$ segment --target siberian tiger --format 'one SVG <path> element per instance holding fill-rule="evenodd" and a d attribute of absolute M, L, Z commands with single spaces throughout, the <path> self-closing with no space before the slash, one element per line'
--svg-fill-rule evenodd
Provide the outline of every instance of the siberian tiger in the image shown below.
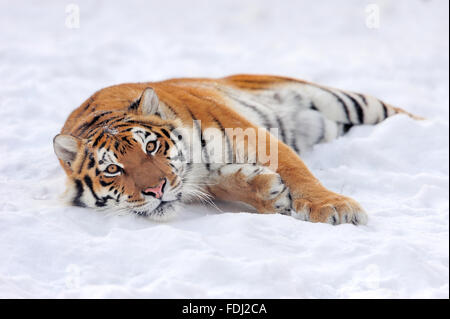
<path fill-rule="evenodd" d="M 243 202 L 252 206 L 260 213 L 282 213 L 310 222 L 367 224 L 367 214 L 355 200 L 328 190 L 312 175 L 299 156 L 314 144 L 327 142 L 345 133 L 354 125 L 379 123 L 388 117 L 398 113 L 410 114 L 370 96 L 331 88 L 287 77 L 254 75 L 236 75 L 219 79 L 185 78 L 155 82 L 122 84 L 100 89 L 70 114 L 60 134 L 56 135 L 53 142 L 55 152 L 68 177 L 67 197 L 72 205 L 128 212 L 160 220 L 172 216 L 179 204 L 198 199 L 212 198 Z M 273 144 L 277 152 L 275 158 L 263 159 L 261 153 L 268 152 Z M 207 136 L 206 131 L 213 128 L 220 133 L 215 139 Z M 278 138 L 273 134 L 269 132 L 273 128 L 278 129 Z M 222 156 L 220 160 L 213 160 L 219 152 Z"/>

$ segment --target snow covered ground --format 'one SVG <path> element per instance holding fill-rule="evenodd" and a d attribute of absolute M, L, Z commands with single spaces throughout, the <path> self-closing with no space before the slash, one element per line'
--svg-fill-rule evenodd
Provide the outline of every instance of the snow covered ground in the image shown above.
<path fill-rule="evenodd" d="M 79 29 L 70 17 L 74 12 L 68 1 L 1 1 L 0 8 L 0 297 L 88 297 L 196 297 L 377 298 L 449 298 L 449 83 L 448 0 L 370 1 L 379 7 L 367 7 L 368 1 L 357 0 L 299 1 L 73 1 L 80 9 Z M 221 204 L 222 213 L 210 207 L 187 207 L 175 222 L 160 224 L 132 216 L 110 216 L 84 209 L 63 206 L 57 201 L 64 188 L 64 175 L 53 153 L 52 139 L 62 126 L 69 112 L 96 90 L 115 83 L 157 80 L 178 76 L 220 76 L 243 72 L 277 74 L 298 77 L 333 86 L 369 93 L 428 118 L 423 123 L 401 116 L 392 118 L 375 127 L 359 127 L 332 143 L 318 146 L 303 158 L 318 178 L 328 187 L 356 198 L 371 215 L 367 226 L 311 224 L 280 215 L 235 214 L 243 207 Z M 368 28 L 376 25 L 376 9 L 379 8 L 379 28 Z"/>

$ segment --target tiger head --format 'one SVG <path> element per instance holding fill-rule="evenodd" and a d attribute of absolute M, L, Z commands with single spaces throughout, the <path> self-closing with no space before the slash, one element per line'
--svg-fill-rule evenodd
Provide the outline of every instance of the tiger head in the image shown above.
<path fill-rule="evenodd" d="M 68 188 L 66 195 L 72 204 L 78 206 L 112 210 L 118 212 L 129 212 L 158 219 L 170 217 L 175 211 L 176 203 L 188 198 L 191 191 L 186 189 L 193 177 L 191 165 L 186 161 L 186 143 L 183 139 L 185 134 L 176 121 L 163 119 L 159 113 L 159 101 L 154 91 L 148 87 L 135 104 L 133 112 L 125 111 L 100 111 L 92 112 L 67 134 L 58 134 L 54 139 L 54 150 L 68 177 Z M 97 105 L 102 102 L 96 101 Z"/>

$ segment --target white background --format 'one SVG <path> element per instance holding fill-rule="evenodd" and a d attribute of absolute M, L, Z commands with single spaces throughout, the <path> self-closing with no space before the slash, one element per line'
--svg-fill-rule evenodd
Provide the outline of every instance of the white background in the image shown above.
<path fill-rule="evenodd" d="M 401 297 L 449 298 L 449 133 L 449 86 L 448 0 L 371 1 L 379 5 L 379 28 L 371 29 L 366 26 L 368 1 L 349 0 L 341 1 L 74 1 L 80 8 L 79 28 L 67 28 L 73 25 L 66 10 L 67 1 L 2 1 L 0 7 L 0 297 L 294 297 L 298 298 Z M 69 113 L 95 91 L 105 86 L 123 82 L 154 81 L 177 76 L 222 76 L 242 72 L 286 75 L 371 94 L 429 119 L 419 123 L 403 116 L 396 116 L 375 127 L 359 127 L 334 142 L 318 146 L 303 158 L 314 173 L 327 187 L 355 198 L 368 210 L 370 218 L 367 226 L 311 224 L 280 215 L 261 215 L 229 212 L 243 208 L 222 205 L 223 213 L 209 207 L 187 207 L 173 223 L 160 224 L 132 216 L 112 216 L 84 209 L 63 206 L 57 199 L 64 189 L 64 174 L 53 153 L 52 139 L 59 131 Z"/>

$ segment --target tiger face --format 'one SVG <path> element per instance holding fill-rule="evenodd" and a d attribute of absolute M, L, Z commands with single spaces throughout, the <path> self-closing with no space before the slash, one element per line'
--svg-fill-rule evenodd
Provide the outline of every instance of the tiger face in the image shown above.
<path fill-rule="evenodd" d="M 68 189 L 66 193 L 71 204 L 78 206 L 112 210 L 118 212 L 129 212 L 157 219 L 170 217 L 175 211 L 176 203 L 181 201 L 190 192 L 185 190 L 185 185 L 189 178 L 189 164 L 185 160 L 185 146 L 183 142 L 183 131 L 175 128 L 174 122 L 163 120 L 152 113 L 142 114 L 132 114 L 125 112 L 100 111 L 91 114 L 80 126 L 72 131 L 80 136 L 60 134 L 54 138 L 54 149 L 68 176 Z M 91 125 L 87 129 L 85 123 L 96 122 L 100 125 Z"/>

